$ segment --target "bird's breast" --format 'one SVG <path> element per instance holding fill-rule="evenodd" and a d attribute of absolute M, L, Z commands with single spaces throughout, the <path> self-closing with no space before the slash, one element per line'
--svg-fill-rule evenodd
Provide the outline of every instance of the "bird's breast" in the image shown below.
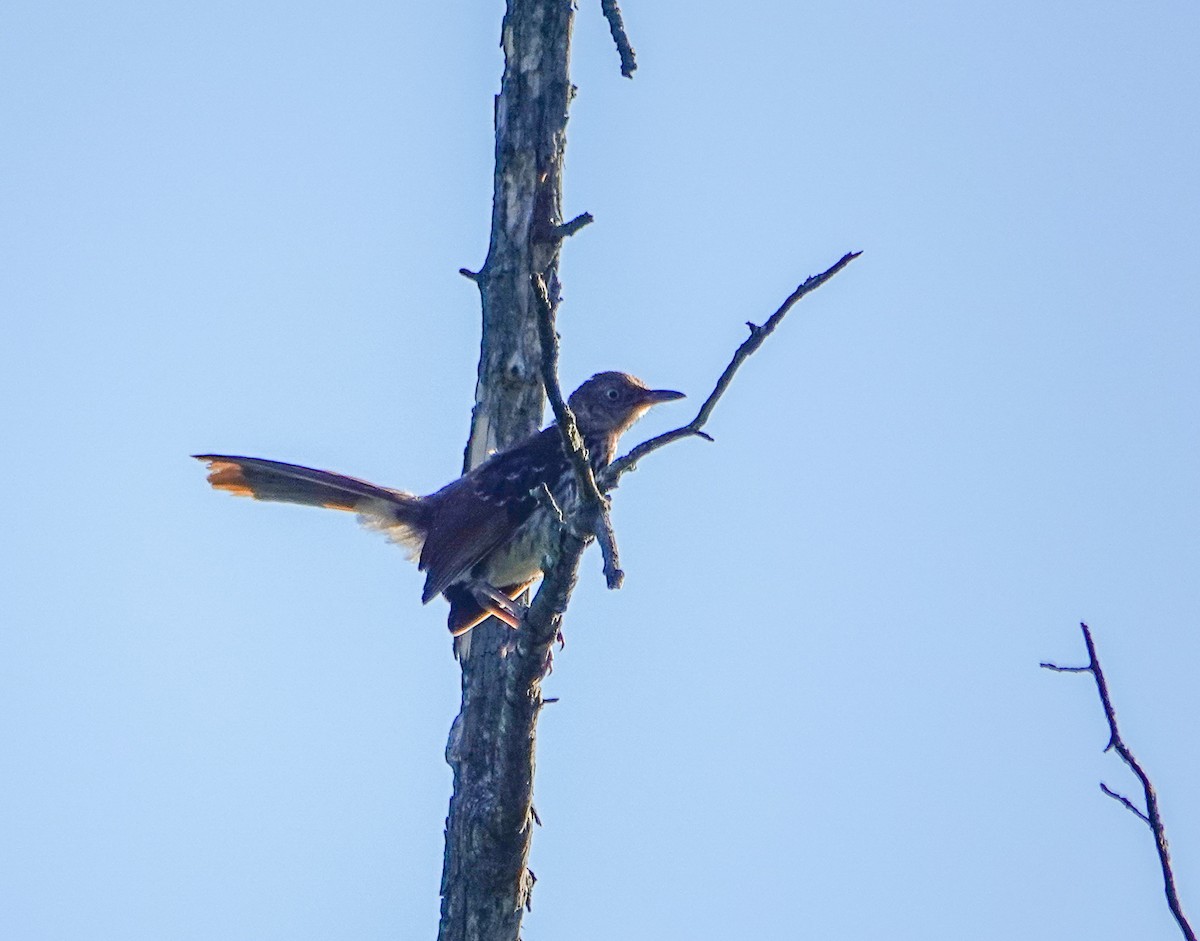
<path fill-rule="evenodd" d="M 528 518 L 519 525 L 510 539 L 498 547 L 476 567 L 475 575 L 496 586 L 523 583 L 540 576 L 543 571 L 543 560 L 557 548 L 561 525 L 559 518 L 550 508 L 539 502 Z M 558 485 L 553 488 L 554 501 L 564 514 L 569 514 L 574 508 L 577 499 L 575 481 L 572 474 L 563 474 Z"/>

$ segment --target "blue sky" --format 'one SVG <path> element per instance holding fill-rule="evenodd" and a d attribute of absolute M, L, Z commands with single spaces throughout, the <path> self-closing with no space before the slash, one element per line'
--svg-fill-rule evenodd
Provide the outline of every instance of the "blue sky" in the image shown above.
<path fill-rule="evenodd" d="M 624 81 L 596 3 L 578 11 L 565 204 L 598 220 L 565 246 L 563 382 L 615 367 L 693 396 L 644 420 L 639 435 L 688 419 L 753 320 L 762 321 L 801 279 L 859 248 L 864 257 L 797 309 L 740 376 L 709 425 L 716 443 L 684 442 L 652 457 L 615 495 L 627 587 L 606 592 L 597 554 L 587 557 L 540 731 L 531 941 L 552 938 L 1172 938 L 1148 832 L 1096 787 L 1133 788 L 1112 755 L 1090 681 L 1037 670 L 1039 660 L 1081 661 L 1080 618 L 1093 624 L 1127 739 L 1157 780 L 1185 904 L 1200 913 L 1198 478 L 1200 307 L 1200 14 L 1194 4 L 1038 3 L 635 4 L 624 9 L 641 68 Z M 467 430 L 478 341 L 478 294 L 456 270 L 479 265 L 486 250 L 501 5 L 13 3 L 0 28 L 0 286 L 7 340 L 0 347 L 7 477 L 0 612 L 0 935 L 25 939 L 289 939 L 430 937 L 435 929 L 449 771 L 441 755 L 459 693 L 440 603 L 420 607 L 420 577 L 394 549 L 338 514 L 238 501 L 209 491 L 191 452 L 247 453 L 324 467 L 427 493 L 457 473 Z"/>

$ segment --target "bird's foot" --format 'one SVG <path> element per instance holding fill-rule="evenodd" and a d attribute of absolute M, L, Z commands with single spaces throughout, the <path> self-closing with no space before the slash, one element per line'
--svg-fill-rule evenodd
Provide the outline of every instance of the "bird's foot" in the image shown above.
<path fill-rule="evenodd" d="M 474 580 L 465 585 L 482 609 L 514 629 L 520 629 L 528 606 L 517 601 L 483 580 Z"/>

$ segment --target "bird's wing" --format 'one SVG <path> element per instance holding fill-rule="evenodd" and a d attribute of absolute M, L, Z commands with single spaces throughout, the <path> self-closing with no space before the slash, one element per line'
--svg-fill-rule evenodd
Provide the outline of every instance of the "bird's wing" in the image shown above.
<path fill-rule="evenodd" d="M 538 505 L 533 491 L 544 482 L 556 481 L 566 466 L 557 429 L 551 426 L 512 449 L 499 453 L 427 499 L 432 503 L 429 528 L 420 557 L 420 568 L 428 573 L 422 600 L 427 602 L 452 584 L 467 577 L 479 562 L 513 536 Z"/>

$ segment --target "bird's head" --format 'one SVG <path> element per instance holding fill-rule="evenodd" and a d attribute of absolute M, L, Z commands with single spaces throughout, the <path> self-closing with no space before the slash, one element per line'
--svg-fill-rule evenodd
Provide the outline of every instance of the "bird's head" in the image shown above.
<path fill-rule="evenodd" d="M 611 435 L 614 439 L 622 434 L 651 407 L 657 404 L 682 398 L 684 394 L 676 391 L 651 389 L 635 377 L 622 372 L 610 371 L 596 374 L 581 385 L 569 398 L 569 404 L 576 417 L 581 432 L 584 436 Z"/>

